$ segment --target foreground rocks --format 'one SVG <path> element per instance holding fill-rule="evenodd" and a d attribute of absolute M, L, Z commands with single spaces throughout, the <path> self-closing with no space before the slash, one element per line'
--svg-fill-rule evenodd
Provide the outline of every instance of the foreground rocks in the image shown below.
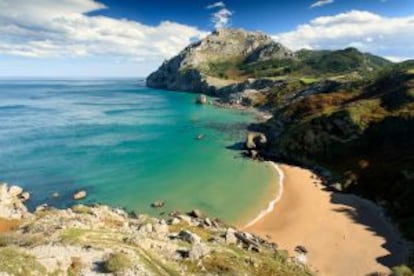
<path fill-rule="evenodd" d="M 30 195 L 26 192 L 24 192 L 22 188 L 17 186 L 10 186 L 3 182 L 0 186 L 0 218 L 12 219 L 16 219 L 18 220 L 30 216 L 29 212 L 23 202 L 29 199 Z"/>
<path fill-rule="evenodd" d="M 278 250 L 276 245 L 258 237 L 233 228 L 218 220 L 209 218 L 198 209 L 185 214 L 173 212 L 165 218 L 157 218 L 144 215 L 130 215 L 123 210 L 103 205 L 88 206 L 84 205 L 76 205 L 71 208 L 61 210 L 48 206 L 39 207 L 32 215 L 25 210 L 26 216 L 19 216 L 22 220 L 19 228 L 12 232 L 0 235 L 0 275 L 18 275 L 29 270 L 32 275 L 97 275 L 103 273 L 112 273 L 118 275 L 192 275 L 205 274 L 218 275 L 222 274 L 265 275 L 273 274 L 310 275 L 305 266 L 299 265 L 295 259 L 287 258 L 285 253 Z M 2 215 L 11 216 L 6 211 L 10 200 L 18 204 L 21 191 L 4 185 L 0 189 Z M 13 209 L 13 216 L 18 212 Z"/>

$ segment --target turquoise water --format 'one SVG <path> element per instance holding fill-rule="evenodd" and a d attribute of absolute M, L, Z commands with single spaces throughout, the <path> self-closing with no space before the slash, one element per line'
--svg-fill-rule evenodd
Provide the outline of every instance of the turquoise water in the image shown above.
<path fill-rule="evenodd" d="M 195 95 L 156 90 L 145 87 L 143 82 L 138 80 L 44 81 L 3 81 L 0 85 L 0 180 L 20 185 L 32 193 L 31 206 L 46 203 L 59 207 L 73 205 L 72 195 L 76 190 L 84 189 L 89 193 L 85 203 L 99 202 L 147 213 L 198 208 L 234 223 L 239 222 L 253 216 L 267 203 L 262 200 L 269 193 L 269 184 L 275 181 L 275 172 L 265 164 L 239 158 L 239 152 L 228 148 L 237 142 L 244 140 L 246 125 L 253 121 L 253 116 L 239 111 L 221 109 L 213 106 L 200 106 L 194 104 Z M 166 208 L 154 211 L 149 205 L 156 200 L 166 201 Z M 61 195 L 57 200 L 50 197 L 55 191 Z M 206 135 L 202 141 L 195 138 L 200 134 Z"/>

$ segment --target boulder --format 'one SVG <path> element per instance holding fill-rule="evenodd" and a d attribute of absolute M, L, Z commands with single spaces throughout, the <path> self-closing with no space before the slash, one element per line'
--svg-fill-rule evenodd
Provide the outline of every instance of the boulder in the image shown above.
<path fill-rule="evenodd" d="M 191 260 L 197 260 L 202 258 L 208 254 L 209 254 L 211 250 L 210 249 L 208 246 L 202 243 L 195 243 L 190 250 L 188 255 Z"/>
<path fill-rule="evenodd" d="M 151 206 L 151 207 L 156 208 L 161 208 L 165 206 L 165 202 L 161 201 L 156 201 L 152 203 Z"/>
<path fill-rule="evenodd" d="M 197 209 L 193 209 L 192 211 L 187 214 L 191 216 L 191 217 L 198 218 L 202 218 L 204 216 L 202 212 L 201 211 Z"/>
<path fill-rule="evenodd" d="M 309 253 L 308 252 L 308 250 L 306 249 L 307 248 L 301 245 L 299 245 L 295 247 L 295 252 L 305 254 Z"/>
<path fill-rule="evenodd" d="M 73 196 L 74 199 L 76 200 L 80 200 L 86 198 L 87 194 L 87 192 L 83 190 L 76 192 Z"/>
<path fill-rule="evenodd" d="M 234 229 L 230 228 L 229 227 L 226 231 L 225 236 L 225 240 L 226 244 L 236 244 L 238 240 L 235 234 L 236 234 L 236 231 Z"/>
<path fill-rule="evenodd" d="M 169 224 L 172 225 L 176 225 L 180 223 L 180 220 L 178 218 L 174 217 L 175 218 L 171 218 L 169 221 Z"/>
<path fill-rule="evenodd" d="M 52 198 L 58 198 L 60 196 L 58 192 L 54 192 L 52 195 Z"/>
<path fill-rule="evenodd" d="M 203 105 L 208 103 L 208 100 L 206 95 L 202 94 L 201 94 L 196 98 L 196 102 L 195 100 L 196 104 L 198 104 Z"/>
<path fill-rule="evenodd" d="M 190 216 L 186 215 L 178 215 L 178 218 L 182 221 L 190 225 L 192 225 L 193 224 L 192 219 Z"/>
<path fill-rule="evenodd" d="M 30 193 L 26 192 L 23 192 L 22 194 L 21 192 L 20 199 L 24 202 L 30 199 Z"/>
<path fill-rule="evenodd" d="M 191 232 L 187 230 L 181 230 L 178 236 L 181 240 L 188 242 L 192 244 L 199 243 L 201 242 L 201 238 L 198 235 Z"/>
<path fill-rule="evenodd" d="M 267 143 L 267 139 L 265 135 L 263 133 L 257 132 L 248 132 L 246 140 L 246 147 L 248 150 L 252 150 L 260 148 L 266 144 Z"/>
<path fill-rule="evenodd" d="M 23 192 L 23 189 L 21 187 L 13 185 L 13 186 L 10 187 L 8 191 L 9 195 L 13 197 L 17 197 L 19 195 Z"/>

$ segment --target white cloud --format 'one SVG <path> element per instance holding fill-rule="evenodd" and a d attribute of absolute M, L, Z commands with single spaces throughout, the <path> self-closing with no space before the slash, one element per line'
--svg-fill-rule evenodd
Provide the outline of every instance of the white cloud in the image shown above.
<path fill-rule="evenodd" d="M 162 22 L 157 26 L 148 26 L 132 20 L 110 18 L 105 16 L 92 16 L 87 13 L 107 8 L 104 4 L 91 0 L 40 0 L 36 1 L 14 0 L 0 0 L 0 54 L 14 55 L 30 57 L 56 57 L 91 56 L 111 56 L 115 58 L 128 58 L 132 60 L 161 60 L 175 55 L 190 42 L 192 38 L 205 36 L 207 34 L 194 27 L 167 21 Z"/>
<path fill-rule="evenodd" d="M 220 1 L 207 6 L 206 8 L 209 9 L 218 9 L 216 12 L 212 13 L 212 15 L 211 20 L 216 30 L 217 29 L 221 29 L 229 26 L 230 21 L 231 17 L 233 14 L 233 12 L 227 9 L 225 4 L 224 3 Z"/>
<path fill-rule="evenodd" d="M 219 1 L 221 2 L 217 2 L 207 6 L 206 8 L 208 9 L 219 8 L 224 8 L 226 7 L 224 3 L 225 2 Z"/>
<path fill-rule="evenodd" d="M 353 10 L 348 12 L 330 16 L 319 17 L 312 20 L 306 24 L 298 26 L 295 30 L 275 35 L 274 39 L 295 50 L 303 48 L 320 49 L 336 49 L 351 46 L 356 46 L 361 50 L 389 56 L 409 56 L 414 57 L 414 15 L 405 17 L 385 17 L 366 11 Z"/>
<path fill-rule="evenodd" d="M 323 6 L 334 3 L 334 0 L 320 0 L 316 2 L 311 5 L 310 8 L 320 7 Z"/>

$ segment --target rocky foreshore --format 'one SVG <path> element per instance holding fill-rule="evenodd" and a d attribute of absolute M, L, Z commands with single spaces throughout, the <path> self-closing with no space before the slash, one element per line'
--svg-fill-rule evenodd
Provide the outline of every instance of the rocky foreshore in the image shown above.
<path fill-rule="evenodd" d="M 3 184 L 0 188 L 0 217 L 7 219 L 19 219 L 19 226 L 15 230 L 0 234 L 0 275 L 99 275 L 103 273 L 111 273 L 115 275 L 196 275 L 201 274 L 218 275 L 222 274 L 265 275 L 309 275 L 307 268 L 296 257 L 289 258 L 286 252 L 278 249 L 277 245 L 259 237 L 236 229 L 216 219 L 211 219 L 198 210 L 194 210 L 188 213 L 172 212 L 167 218 L 157 218 L 144 215 L 138 215 L 104 205 L 85 206 L 77 205 L 67 209 L 58 209 L 51 207 L 38 208 L 33 214 L 28 212 L 19 196 L 21 191 Z"/>

